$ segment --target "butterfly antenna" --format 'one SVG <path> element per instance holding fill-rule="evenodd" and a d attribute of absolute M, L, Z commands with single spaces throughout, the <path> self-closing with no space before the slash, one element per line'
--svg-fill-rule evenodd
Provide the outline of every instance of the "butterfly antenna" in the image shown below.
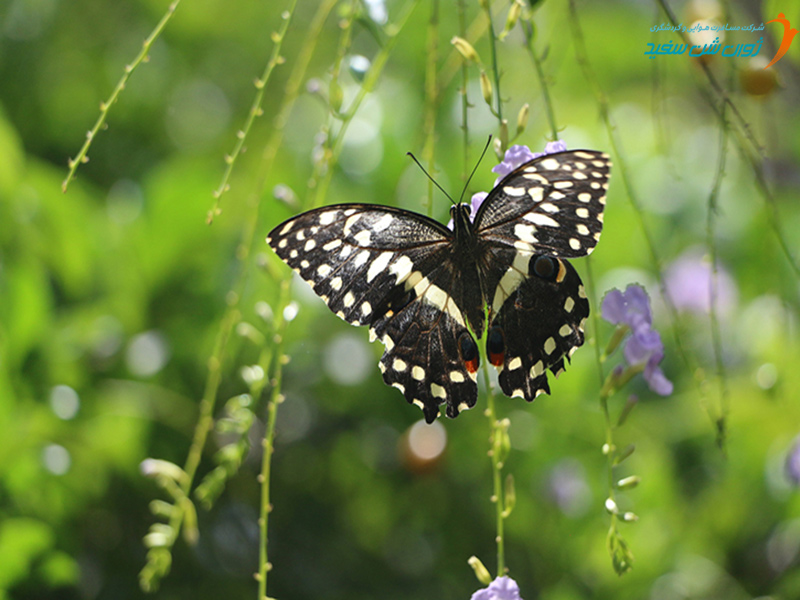
<path fill-rule="evenodd" d="M 459 201 L 460 202 L 462 201 L 471 180 L 477 170 L 478 167 L 482 161 L 491 143 L 492 135 L 490 134 L 488 138 L 487 142 L 479 158 L 466 182 L 461 194 Z"/>
<path fill-rule="evenodd" d="M 425 174 L 436 187 L 450 200 L 453 205 L 455 202 L 452 198 L 436 181 L 426 170 L 418 160 L 411 152 L 407 152 L 407 155 L 411 157 L 418 166 Z"/>

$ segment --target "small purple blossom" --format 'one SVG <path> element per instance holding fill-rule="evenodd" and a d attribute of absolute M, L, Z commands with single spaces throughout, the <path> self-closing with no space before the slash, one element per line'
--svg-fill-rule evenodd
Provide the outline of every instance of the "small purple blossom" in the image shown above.
<path fill-rule="evenodd" d="M 666 291 L 675 307 L 679 310 L 698 313 L 709 313 L 711 305 L 712 279 L 713 275 L 711 265 L 698 251 L 690 250 L 683 254 L 666 269 L 665 278 Z M 727 270 L 718 265 L 715 286 L 715 300 L 714 304 L 717 311 L 724 313 L 731 309 L 736 300 L 736 287 L 733 279 Z"/>
<path fill-rule="evenodd" d="M 649 299 L 644 289 L 636 285 L 629 285 L 624 292 L 615 289 L 608 292 L 602 302 L 601 313 L 603 318 L 613 324 L 627 326 L 631 332 L 624 349 L 625 360 L 632 367 L 644 367 L 643 375 L 651 390 L 660 395 L 666 396 L 673 392 L 673 384 L 666 377 L 658 365 L 664 357 L 664 349 L 660 334 L 652 328 L 652 314 Z"/>
<path fill-rule="evenodd" d="M 796 486 L 800 486 L 800 436 L 797 436 L 790 448 L 786 458 L 785 467 L 786 474 L 791 483 Z"/>
<path fill-rule="evenodd" d="M 533 153 L 527 146 L 521 145 L 514 145 L 507 149 L 504 156 L 504 160 L 491 170 L 498 175 L 495 185 L 504 177 L 518 167 L 526 162 L 545 155 L 566 151 L 567 147 L 566 143 L 561 140 L 553 142 L 548 142 L 545 147 L 544 151 Z"/>
<path fill-rule="evenodd" d="M 520 596 L 518 584 L 508 576 L 503 576 L 497 578 L 489 584 L 487 588 L 476 591 L 471 597 L 471 600 L 522 600 Z"/>

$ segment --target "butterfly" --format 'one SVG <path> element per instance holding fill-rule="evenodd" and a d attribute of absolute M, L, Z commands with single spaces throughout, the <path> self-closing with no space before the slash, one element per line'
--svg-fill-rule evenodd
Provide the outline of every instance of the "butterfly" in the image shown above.
<path fill-rule="evenodd" d="M 385 383 L 401 390 L 407 401 L 420 406 L 427 423 L 434 422 L 443 403 L 448 418 L 476 404 L 480 352 L 476 341 L 485 338 L 487 360 L 499 370 L 498 382 L 505 395 L 532 400 L 542 393 L 550 393 L 546 371 L 558 376 L 564 369 L 564 363 L 583 342 L 589 304 L 580 276 L 566 259 L 588 255 L 599 241 L 611 164 L 607 154 L 590 150 L 575 150 L 544 155 L 522 164 L 500 180 L 479 207 L 472 220 L 468 203 L 451 206 L 453 230 L 422 214 L 388 206 L 354 203 L 327 206 L 299 214 L 272 229 L 266 240 L 279 257 L 298 273 L 337 316 L 353 325 L 370 327 L 370 341 L 379 340 L 386 347 L 379 364 Z"/>

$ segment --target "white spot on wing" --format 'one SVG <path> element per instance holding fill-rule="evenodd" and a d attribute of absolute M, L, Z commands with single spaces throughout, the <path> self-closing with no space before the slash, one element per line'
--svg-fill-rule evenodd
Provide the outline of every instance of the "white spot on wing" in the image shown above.
<path fill-rule="evenodd" d="M 419 366 L 414 366 L 411 371 L 411 374 L 414 379 L 420 381 L 424 380 L 425 376 L 425 372 L 423 368 Z"/>
<path fill-rule="evenodd" d="M 434 397 L 439 398 L 445 399 L 447 397 L 445 389 L 441 386 L 435 383 L 431 383 L 431 392 Z"/>
<path fill-rule="evenodd" d="M 537 225 L 546 226 L 557 228 L 560 226 L 559 223 L 549 216 L 533 212 L 524 215 L 524 220 L 531 222 Z"/>
<path fill-rule="evenodd" d="M 284 235 L 290 231 L 293 226 L 294 222 L 295 221 L 288 221 L 284 226 L 279 233 L 279 235 Z"/>
<path fill-rule="evenodd" d="M 381 340 L 387 351 L 391 351 L 395 346 L 395 345 L 394 341 L 390 338 L 388 334 L 386 336 L 385 334 Z"/>
<path fill-rule="evenodd" d="M 532 225 L 517 224 L 514 228 L 514 233 L 519 240 L 529 243 L 534 243 L 538 242 L 538 241 L 534 234 L 536 228 Z"/>
<path fill-rule="evenodd" d="M 558 169 L 560 165 L 559 161 L 553 158 L 549 158 L 543 160 L 539 163 L 542 169 L 553 170 Z"/>
<path fill-rule="evenodd" d="M 350 307 L 354 304 L 355 300 L 355 298 L 351 291 L 350 293 L 349 290 L 345 295 L 343 299 L 344 306 L 346 307 Z"/>
<path fill-rule="evenodd" d="M 371 234 L 369 230 L 365 229 L 356 234 L 353 238 L 362 246 L 368 246 L 371 241 Z"/>
<path fill-rule="evenodd" d="M 412 271 L 413 267 L 413 263 L 407 256 L 401 255 L 389 268 L 390 272 L 397 276 L 396 284 L 398 284 L 406 280 L 406 279 Z"/>
<path fill-rule="evenodd" d="M 508 365 L 508 369 L 511 370 L 515 370 L 521 367 L 522 366 L 522 362 L 521 358 L 517 357 L 515 357 L 509 361 Z"/>
<path fill-rule="evenodd" d="M 565 302 L 564 305 L 564 309 L 566 312 L 570 312 L 574 309 L 575 302 L 572 297 L 568 297 Z"/>
<path fill-rule="evenodd" d="M 355 268 L 359 268 L 363 266 L 367 261 L 369 259 L 370 253 L 368 250 L 364 250 L 358 254 L 354 260 L 353 265 Z"/>
<path fill-rule="evenodd" d="M 350 231 L 355 223 L 360 219 L 361 215 L 359 214 L 351 214 L 347 219 L 344 226 L 343 231 L 343 236 L 349 236 Z M 347 211 L 344 212 L 347 214 Z"/>
<path fill-rule="evenodd" d="M 338 213 L 337 211 L 334 210 L 321 213 L 319 217 L 319 223 L 322 225 L 328 225 L 334 222 Z"/>
<path fill-rule="evenodd" d="M 367 282 L 371 282 L 378 275 L 385 270 L 394 254 L 390 252 L 383 252 L 376 257 L 371 263 L 367 273 Z"/>
<path fill-rule="evenodd" d="M 532 187 L 528 189 L 528 193 L 532 200 L 536 202 L 540 202 L 543 198 L 543 188 L 539 187 Z"/>
<path fill-rule="evenodd" d="M 399 358 L 395 358 L 392 364 L 392 368 L 396 371 L 401 372 L 405 371 L 407 367 L 407 363 L 403 360 Z"/>
<path fill-rule="evenodd" d="M 451 371 L 449 375 L 451 381 L 455 383 L 461 383 L 465 381 L 464 377 L 462 373 L 458 371 Z"/>
<path fill-rule="evenodd" d="M 510 196 L 515 197 L 519 197 L 525 195 L 526 192 L 525 188 L 509 186 L 503 186 L 503 192 Z"/>
<path fill-rule="evenodd" d="M 380 232 L 384 230 L 389 227 L 394 218 L 392 215 L 387 213 L 375 222 L 372 227 L 373 231 Z"/>
<path fill-rule="evenodd" d="M 322 246 L 322 250 L 329 251 L 333 250 L 342 244 L 342 240 L 338 239 L 333 239 Z"/>

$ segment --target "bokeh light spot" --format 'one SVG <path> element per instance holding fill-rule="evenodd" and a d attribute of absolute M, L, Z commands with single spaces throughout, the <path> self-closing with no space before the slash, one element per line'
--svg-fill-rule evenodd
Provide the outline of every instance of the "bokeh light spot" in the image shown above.
<path fill-rule="evenodd" d="M 57 385 L 52 388 L 49 400 L 51 408 L 56 416 L 62 419 L 67 420 L 73 419 L 76 415 L 80 407 L 80 400 L 76 391 L 72 388 L 66 385 Z"/>

